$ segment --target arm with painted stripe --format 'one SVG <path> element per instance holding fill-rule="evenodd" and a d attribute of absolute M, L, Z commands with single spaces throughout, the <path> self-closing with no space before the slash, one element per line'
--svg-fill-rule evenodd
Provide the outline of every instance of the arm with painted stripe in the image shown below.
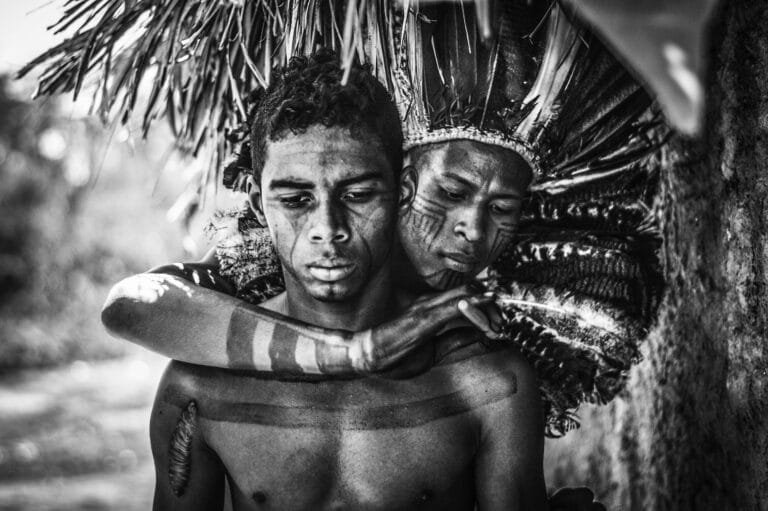
<path fill-rule="evenodd" d="M 287 376 L 318 374 L 345 376 L 370 373 L 388 368 L 438 332 L 450 321 L 462 317 L 457 304 L 464 298 L 478 304 L 490 299 L 482 296 L 471 297 L 467 289 L 461 288 L 419 300 L 398 317 L 377 327 L 356 333 L 313 326 L 255 306 L 216 290 L 212 284 L 218 277 L 213 269 L 208 270 L 198 265 L 191 281 L 179 276 L 160 273 L 146 273 L 127 278 L 113 287 L 102 312 L 102 321 L 111 333 L 176 360 L 202 365 L 272 372 Z"/>

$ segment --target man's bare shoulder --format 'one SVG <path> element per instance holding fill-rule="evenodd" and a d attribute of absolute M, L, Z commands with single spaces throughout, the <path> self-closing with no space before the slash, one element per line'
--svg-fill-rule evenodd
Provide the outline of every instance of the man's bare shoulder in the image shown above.
<path fill-rule="evenodd" d="M 497 386 L 505 385 L 515 389 L 503 399 L 495 400 L 479 410 L 479 417 L 483 428 L 487 430 L 508 431 L 522 429 L 529 431 L 543 431 L 543 420 L 539 380 L 534 368 L 515 346 L 499 346 L 485 349 L 480 354 L 477 346 L 467 346 L 452 354 L 454 361 L 450 361 L 444 365 L 455 371 L 483 373 L 486 380 Z"/>
<path fill-rule="evenodd" d="M 167 367 L 158 388 L 157 398 L 167 404 L 176 406 L 183 409 L 189 401 L 204 399 L 206 395 L 220 392 L 227 388 L 228 382 L 233 380 L 226 370 L 202 366 L 176 361 L 171 361 Z M 232 370 L 232 375 L 239 374 Z"/>
<path fill-rule="evenodd" d="M 491 346 L 476 341 L 453 349 L 439 360 L 437 367 L 443 367 L 447 370 L 459 373 L 472 373 L 483 374 L 487 378 L 496 378 L 509 381 L 517 390 L 524 389 L 537 388 L 538 384 L 536 373 L 531 365 L 516 346 L 506 346 L 502 344 Z"/>

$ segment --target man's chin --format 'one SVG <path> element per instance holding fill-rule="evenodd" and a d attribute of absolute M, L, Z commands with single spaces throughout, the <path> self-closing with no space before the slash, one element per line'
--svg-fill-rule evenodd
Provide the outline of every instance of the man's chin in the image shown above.
<path fill-rule="evenodd" d="M 308 292 L 313 299 L 323 302 L 328 302 L 333 303 L 347 301 L 353 299 L 357 294 L 357 290 L 352 288 L 351 286 L 340 283 L 314 283 L 308 287 Z"/>
<path fill-rule="evenodd" d="M 470 282 L 480 272 L 458 272 L 451 269 L 443 267 L 426 275 L 421 276 L 425 283 L 435 290 L 446 290 L 454 288 Z"/>

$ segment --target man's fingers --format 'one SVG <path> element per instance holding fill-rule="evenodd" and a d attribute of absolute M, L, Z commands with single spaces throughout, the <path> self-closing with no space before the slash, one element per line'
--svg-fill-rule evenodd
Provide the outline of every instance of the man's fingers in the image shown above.
<path fill-rule="evenodd" d="M 491 323 L 485 313 L 479 309 L 476 305 L 477 300 L 469 299 L 464 299 L 458 302 L 458 309 L 467 319 L 487 337 L 494 339 L 498 339 L 501 337 L 499 333 L 491 327 Z"/>
<path fill-rule="evenodd" d="M 467 297 L 473 294 L 468 288 L 467 286 L 462 286 L 445 291 L 423 295 L 414 302 L 413 306 L 427 307 L 425 308 L 433 307 L 452 302 L 454 300 Z"/>
<path fill-rule="evenodd" d="M 476 295 L 469 298 L 469 303 L 475 306 L 483 305 L 485 304 L 492 303 L 495 299 L 495 293 L 488 291 L 490 292 L 485 292 L 481 294 Z"/>
<path fill-rule="evenodd" d="M 504 323 L 504 320 L 500 308 L 494 303 L 489 303 L 485 309 L 491 328 L 496 332 L 500 332 Z"/>
<path fill-rule="evenodd" d="M 484 292 L 480 294 L 476 291 L 472 291 L 467 284 L 429 297 L 423 296 L 409 308 L 405 315 L 423 322 L 431 322 L 440 323 L 448 320 L 466 317 L 458 304 L 462 302 L 475 308 L 492 304 L 496 295 L 492 292 Z M 475 318 L 485 326 L 475 325 L 491 339 L 497 339 L 496 331 L 500 326 L 495 316 L 490 320 L 481 320 L 483 313 L 476 309 Z"/>
<path fill-rule="evenodd" d="M 427 305 L 431 305 L 448 302 L 453 299 L 471 296 L 493 296 L 493 293 L 488 291 L 486 287 L 478 282 L 474 281 L 451 289 L 435 293 L 423 294 L 413 303 L 419 303 Z"/>
<path fill-rule="evenodd" d="M 490 329 L 490 326 L 487 317 L 474 305 L 467 300 L 461 300 L 458 304 L 458 308 L 463 315 L 479 329 L 484 332 Z"/>

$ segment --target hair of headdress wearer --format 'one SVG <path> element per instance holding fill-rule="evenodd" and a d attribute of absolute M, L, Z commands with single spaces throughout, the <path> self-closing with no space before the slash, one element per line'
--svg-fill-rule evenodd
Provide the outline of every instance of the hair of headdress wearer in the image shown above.
<path fill-rule="evenodd" d="M 335 53 L 322 49 L 307 57 L 293 57 L 287 66 L 273 70 L 273 79 L 266 91 L 257 91 L 252 97 L 254 104 L 249 114 L 250 136 L 241 146 L 236 158 L 224 170 L 224 186 L 235 189 L 242 189 L 246 175 L 259 177 L 264 165 L 268 141 L 276 141 L 289 134 L 301 134 L 313 125 L 348 128 L 352 137 L 375 136 L 381 144 L 397 178 L 402 167 L 402 132 L 397 109 L 387 90 L 372 74 L 368 65 L 352 64 L 347 79 L 343 84 L 344 72 Z"/>

